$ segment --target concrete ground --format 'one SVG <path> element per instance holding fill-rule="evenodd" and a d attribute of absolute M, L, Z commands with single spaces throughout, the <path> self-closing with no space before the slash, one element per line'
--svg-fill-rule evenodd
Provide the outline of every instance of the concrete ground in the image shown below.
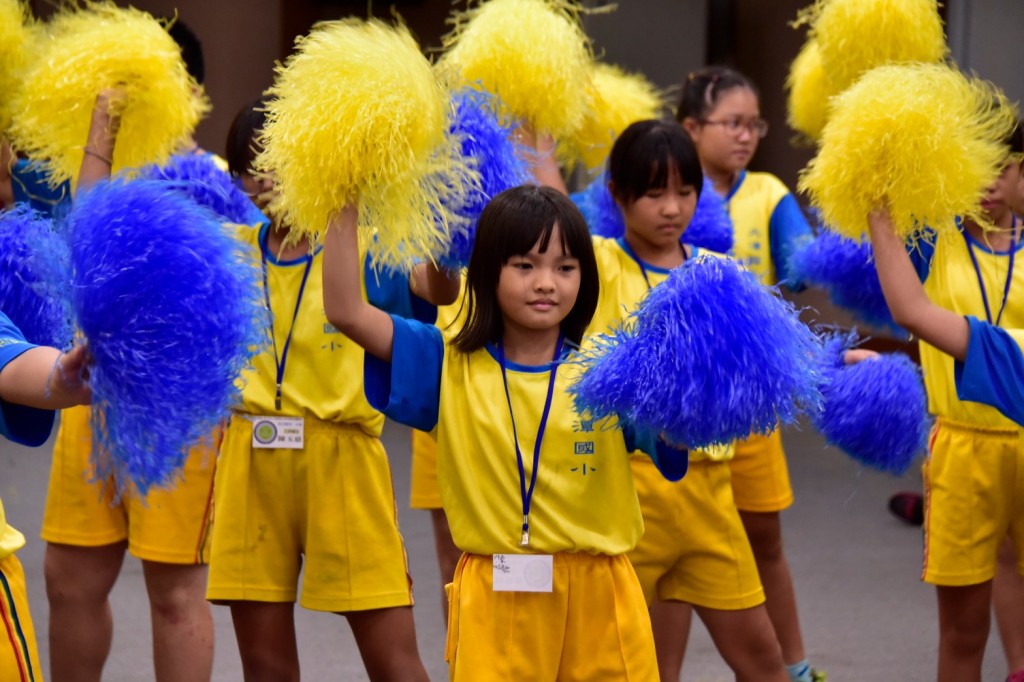
<path fill-rule="evenodd" d="M 916 467 L 901 479 L 861 469 L 836 450 L 824 448 L 821 438 L 809 427 L 784 432 L 797 503 L 783 514 L 786 547 L 793 572 L 807 648 L 815 665 L 826 670 L 831 682 L 923 681 L 935 678 L 937 623 L 934 589 L 919 581 L 922 544 L 921 529 L 908 527 L 889 515 L 885 504 L 892 491 L 920 489 Z M 432 680 L 444 680 L 448 672 L 443 660 L 444 624 L 441 613 L 440 592 L 429 514 L 408 509 L 410 456 L 408 429 L 390 424 L 383 437 L 393 464 L 403 530 L 417 597 L 415 612 L 420 650 Z M 48 674 L 47 608 L 42 569 L 44 545 L 38 538 L 48 474 L 51 443 L 37 451 L 0 442 L 0 491 L 9 521 L 25 533 L 29 544 L 17 554 L 25 567 L 44 671 Z M 114 642 L 103 679 L 116 682 L 152 679 L 149 614 L 139 561 L 128 558 L 112 597 L 115 626 Z M 312 680 L 367 680 L 352 637 L 343 618 L 297 609 L 298 635 L 303 676 Z M 702 627 L 695 626 L 682 678 L 692 682 L 718 682 L 732 679 Z M 227 608 L 213 607 L 217 636 L 214 675 L 216 681 L 240 680 L 242 671 Z M 982 679 L 999 682 L 1007 675 L 1001 649 L 993 628 Z"/>

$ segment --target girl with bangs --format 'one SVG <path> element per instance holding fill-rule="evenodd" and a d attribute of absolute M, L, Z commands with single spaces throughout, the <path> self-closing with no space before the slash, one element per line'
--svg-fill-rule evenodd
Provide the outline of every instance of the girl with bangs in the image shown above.
<path fill-rule="evenodd" d="M 550 188 L 520 186 L 496 196 L 482 213 L 467 276 L 467 322 L 449 335 L 434 327 L 378 312 L 355 295 L 359 266 L 355 208 L 349 208 L 336 217 L 325 239 L 324 303 L 329 321 L 366 349 L 365 388 L 369 402 L 394 419 L 425 431 L 437 426 L 439 490 L 455 544 L 464 552 L 449 590 L 449 619 L 446 655 L 453 680 L 564 679 L 657 681 L 658 677 L 652 632 L 640 584 L 625 554 L 634 547 L 644 530 L 627 453 L 641 448 L 667 478 L 680 478 L 685 471 L 687 454 L 631 433 L 588 421 L 576 414 L 567 391 L 575 370 L 566 360 L 590 323 L 599 299 L 598 267 L 585 221 L 567 197 Z"/>

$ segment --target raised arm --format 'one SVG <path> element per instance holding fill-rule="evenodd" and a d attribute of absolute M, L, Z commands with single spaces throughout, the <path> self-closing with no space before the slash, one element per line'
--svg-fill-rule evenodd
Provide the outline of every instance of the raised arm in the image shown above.
<path fill-rule="evenodd" d="M 415 266 L 410 275 L 410 288 L 412 293 L 435 306 L 440 306 L 452 304 L 458 299 L 460 288 L 461 278 L 459 274 L 444 270 L 431 263 L 422 263 Z"/>
<path fill-rule="evenodd" d="M 521 142 L 528 150 L 528 157 L 534 178 L 538 185 L 550 187 L 568 196 L 568 188 L 562 176 L 555 152 L 556 142 L 550 134 L 538 135 L 529 125 L 522 125 L 517 133 Z"/>
<path fill-rule="evenodd" d="M 958 360 L 963 361 L 967 351 L 970 335 L 969 325 L 965 318 L 932 303 L 928 297 L 906 250 L 906 246 L 895 234 L 891 217 L 887 209 L 877 209 L 867 216 L 879 278 L 887 304 L 896 323 L 926 342 Z"/>
<path fill-rule="evenodd" d="M 375 357 L 386 362 L 391 362 L 394 336 L 394 323 L 389 315 L 373 306 L 362 296 L 360 280 L 361 261 L 358 246 L 357 219 L 357 209 L 350 205 L 340 212 L 332 219 L 324 238 L 323 259 L 323 286 L 324 310 L 329 321 L 340 331 Z"/>
<path fill-rule="evenodd" d="M 80 191 L 110 177 L 112 170 L 113 153 L 120 124 L 120 112 L 123 107 L 124 95 L 120 90 L 104 90 L 97 97 L 92 114 L 89 131 L 84 150 L 82 163 L 75 191 Z"/>
<path fill-rule="evenodd" d="M 91 402 L 91 392 L 83 381 L 87 355 L 85 347 L 80 346 L 67 353 L 48 347 L 37 347 L 29 349 L 7 364 L 0 373 L 0 396 L 5 402 L 43 409 L 61 409 Z"/>

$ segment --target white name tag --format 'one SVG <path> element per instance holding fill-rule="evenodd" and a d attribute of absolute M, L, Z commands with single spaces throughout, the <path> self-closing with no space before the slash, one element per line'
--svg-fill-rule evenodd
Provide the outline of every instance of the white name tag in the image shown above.
<path fill-rule="evenodd" d="M 552 555 L 529 555 L 495 554 L 493 558 L 493 590 L 497 592 L 505 591 L 516 592 L 552 592 L 553 559 Z"/>
<path fill-rule="evenodd" d="M 268 449 L 304 449 L 304 419 L 300 417 L 286 417 L 263 416 L 253 418 L 252 447 Z"/>

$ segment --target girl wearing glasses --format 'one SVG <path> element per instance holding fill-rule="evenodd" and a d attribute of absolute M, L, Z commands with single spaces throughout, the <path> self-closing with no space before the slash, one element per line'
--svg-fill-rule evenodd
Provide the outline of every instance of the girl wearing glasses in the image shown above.
<path fill-rule="evenodd" d="M 761 117 L 757 87 L 745 76 L 726 67 L 711 67 L 689 74 L 676 115 L 694 141 L 705 174 L 726 203 L 735 228 L 733 254 L 768 285 L 788 283 L 787 258 L 798 242 L 811 236 L 811 230 L 795 198 L 778 178 L 768 173 L 746 170 L 769 126 Z M 779 512 L 792 504 L 793 496 L 780 435 L 777 431 L 768 436 L 754 435 L 738 444 L 730 464 L 735 501 L 752 547 L 766 595 L 769 615 L 781 645 L 785 662 L 793 682 L 811 682 L 825 677 L 811 668 L 805 655 L 790 571 L 783 550 Z M 651 616 L 664 619 L 681 631 L 690 616 L 687 607 L 661 603 Z M 682 642 L 678 654 L 680 663 L 686 642 Z"/>

